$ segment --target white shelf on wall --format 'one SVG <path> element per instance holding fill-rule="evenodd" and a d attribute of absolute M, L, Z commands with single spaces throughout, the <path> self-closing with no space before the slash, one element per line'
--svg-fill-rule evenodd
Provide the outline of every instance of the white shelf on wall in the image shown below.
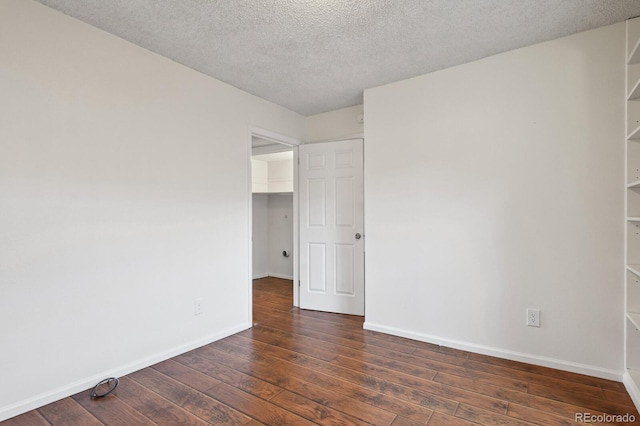
<path fill-rule="evenodd" d="M 640 100 L 640 80 L 639 80 L 629 94 L 627 98 L 628 101 Z"/>
<path fill-rule="evenodd" d="M 638 190 L 640 190 L 640 151 L 637 146 L 640 141 L 640 109 L 638 105 L 640 98 L 640 81 L 638 64 L 640 64 L 640 18 L 626 21 L 626 39 L 627 65 L 625 71 L 626 93 L 626 107 L 625 128 L 627 132 L 633 128 L 627 135 L 625 143 L 625 158 L 628 182 L 625 187 L 634 191 L 625 191 L 626 230 L 625 255 L 626 263 L 625 285 L 625 367 L 629 374 L 629 379 L 625 381 L 625 385 L 633 400 L 636 404 L 640 404 L 640 263 L 640 234 L 640 206 L 638 198 Z"/>
<path fill-rule="evenodd" d="M 628 58 L 627 63 L 627 64 L 631 65 L 640 63 L 640 39 L 638 39 L 635 43 L 634 47 L 631 52 Z"/>
<path fill-rule="evenodd" d="M 635 313 L 627 312 L 626 316 L 634 326 L 638 332 L 639 330 L 640 332 L 640 313 Z"/>
<path fill-rule="evenodd" d="M 639 126 L 628 135 L 627 138 L 628 140 L 632 140 L 637 141 L 635 140 L 640 140 L 640 126 Z"/>
<path fill-rule="evenodd" d="M 252 188 L 254 193 L 293 193 L 293 151 L 283 151 L 277 153 L 254 155 L 251 160 L 252 168 Z"/>
<path fill-rule="evenodd" d="M 639 277 L 640 277 L 640 265 L 632 264 L 628 264 L 626 269 L 633 273 Z"/>

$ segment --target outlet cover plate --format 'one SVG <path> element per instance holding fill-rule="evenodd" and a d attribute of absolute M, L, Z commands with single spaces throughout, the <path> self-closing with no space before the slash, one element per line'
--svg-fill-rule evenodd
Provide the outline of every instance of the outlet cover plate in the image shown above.
<path fill-rule="evenodd" d="M 540 327 L 540 310 L 538 309 L 527 309 L 527 326 L 534 327 Z"/>

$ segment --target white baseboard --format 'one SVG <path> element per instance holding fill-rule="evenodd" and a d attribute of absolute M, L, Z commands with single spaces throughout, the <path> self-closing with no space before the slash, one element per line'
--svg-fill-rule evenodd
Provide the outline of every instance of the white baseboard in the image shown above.
<path fill-rule="evenodd" d="M 286 275 L 273 273 L 269 273 L 268 276 L 271 277 L 280 278 L 282 279 L 293 280 L 293 276 Z"/>
<path fill-rule="evenodd" d="M 639 383 L 635 383 L 632 377 L 628 371 L 625 371 L 623 377 L 623 383 L 625 387 L 636 407 L 636 408 L 640 410 L 640 390 L 638 387 Z"/>
<path fill-rule="evenodd" d="M 272 273 L 266 273 L 262 274 L 258 274 L 253 276 L 253 279 L 259 279 L 263 278 L 272 277 L 290 280 L 293 280 L 293 276 L 280 274 Z"/>
<path fill-rule="evenodd" d="M 369 322 L 365 322 L 363 326 L 364 329 L 407 338 L 457 349 L 496 357 L 521 362 L 567 371 L 620 382 L 623 381 L 623 372 L 562 360 L 544 357 L 497 348 L 465 342 L 437 337 L 425 334 L 377 324 Z"/>
<path fill-rule="evenodd" d="M 239 325 L 171 349 L 100 373 L 69 384 L 64 385 L 47 392 L 37 395 L 33 397 L 5 407 L 0 407 L 0 422 L 32 410 L 91 388 L 99 381 L 108 377 L 118 377 L 126 375 L 157 363 L 237 333 L 251 327 L 251 323 L 244 323 Z"/>

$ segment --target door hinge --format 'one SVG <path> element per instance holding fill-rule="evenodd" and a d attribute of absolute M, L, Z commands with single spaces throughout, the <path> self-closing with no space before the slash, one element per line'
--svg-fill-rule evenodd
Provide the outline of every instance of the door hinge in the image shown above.
<path fill-rule="evenodd" d="M 301 285 L 301 281 L 299 279 L 298 283 L 298 287 L 302 286 Z"/>

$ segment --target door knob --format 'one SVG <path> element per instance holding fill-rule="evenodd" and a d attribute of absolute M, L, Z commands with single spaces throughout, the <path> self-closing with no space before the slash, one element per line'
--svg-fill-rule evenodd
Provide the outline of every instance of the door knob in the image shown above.
<path fill-rule="evenodd" d="M 360 233 L 356 233 L 355 236 L 355 237 L 358 241 L 361 237 L 361 234 Z"/>

